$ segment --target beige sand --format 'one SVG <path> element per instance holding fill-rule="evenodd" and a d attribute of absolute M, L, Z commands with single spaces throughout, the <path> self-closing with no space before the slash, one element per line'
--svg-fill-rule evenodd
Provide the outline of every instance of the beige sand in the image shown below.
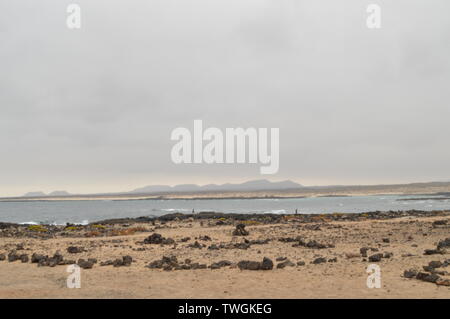
<path fill-rule="evenodd" d="M 153 232 L 146 232 L 130 236 L 90 238 L 59 238 L 46 240 L 23 238 L 0 238 L 0 253 L 7 253 L 22 242 L 25 249 L 19 252 L 30 254 L 34 252 L 52 254 L 59 249 L 67 259 L 95 257 L 100 261 L 131 255 L 135 261 L 130 267 L 101 266 L 97 264 L 91 269 L 81 270 L 81 289 L 66 288 L 67 266 L 41 267 L 31 263 L 0 261 L 0 298 L 450 298 L 450 288 L 414 279 L 403 278 L 403 270 L 411 268 L 420 269 L 430 261 L 450 258 L 450 254 L 423 256 L 424 249 L 435 248 L 437 242 L 449 236 L 450 226 L 433 227 L 432 222 L 437 219 L 450 219 L 446 217 L 400 218 L 383 221 L 336 222 L 309 224 L 300 224 L 293 221 L 278 224 L 247 226 L 250 233 L 248 239 L 273 239 L 269 244 L 253 245 L 248 249 L 225 249 L 215 250 L 187 248 L 187 245 L 195 241 L 194 237 L 209 235 L 213 241 L 198 241 L 205 244 L 239 242 L 244 238 L 232 235 L 233 225 L 214 226 L 205 223 L 202 227 L 198 221 L 176 221 L 155 227 L 144 223 L 145 228 L 176 240 L 178 246 L 143 245 L 135 244 Z M 164 255 L 176 255 L 180 261 L 189 258 L 194 262 L 203 262 L 208 264 L 225 259 L 235 262 L 242 260 L 261 260 L 265 255 L 275 262 L 276 257 L 285 256 L 295 263 L 301 260 L 307 265 L 262 271 L 253 271 L 227 267 L 216 270 L 209 269 L 164 271 L 144 267 L 151 261 L 159 259 Z M 368 289 L 366 267 L 370 264 L 361 257 L 347 258 L 348 253 L 358 254 L 362 246 L 376 247 L 381 252 L 393 252 L 394 256 L 377 263 L 381 268 L 382 288 Z M 292 247 L 292 243 L 279 242 L 277 238 L 297 235 L 324 243 L 333 243 L 336 248 L 316 249 L 301 247 Z M 337 257 L 337 262 L 316 265 L 309 263 L 319 256 L 330 258 Z M 80 254 L 68 254 L 66 248 L 71 245 L 82 246 L 88 251 Z M 185 243 L 177 242 L 186 235 L 193 239 Z M 312 225 L 319 225 L 321 230 L 312 230 Z M 391 243 L 383 243 L 382 238 L 389 238 Z M 132 250 L 144 246 L 144 251 Z M 413 254 L 409 257 L 401 257 L 405 254 Z"/>

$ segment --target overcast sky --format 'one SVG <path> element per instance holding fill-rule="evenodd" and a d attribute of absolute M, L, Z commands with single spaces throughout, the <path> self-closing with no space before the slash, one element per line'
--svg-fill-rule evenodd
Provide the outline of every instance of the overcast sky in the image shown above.
<path fill-rule="evenodd" d="M 66 8 L 72 1 L 2 0 L 0 6 L 0 196 L 19 195 L 29 191 L 66 190 L 73 193 L 124 191 L 150 184 L 207 183 L 238 182 L 257 178 L 290 179 L 306 185 L 399 183 L 450 179 L 450 102 L 450 2 L 446 0 L 398 0 L 394 1 L 328 0 L 147 0 L 108 1 L 77 0 L 82 10 L 81 30 L 69 30 L 66 25 Z M 280 169 L 277 175 L 263 176 L 259 174 L 259 165 L 175 165 L 170 158 L 172 130 L 177 127 L 192 128 L 194 119 L 202 119 L 204 127 L 276 127 L 280 129 Z M 382 28 L 374 30 L 366 28 L 367 4 L 380 3 L 382 11 Z"/>

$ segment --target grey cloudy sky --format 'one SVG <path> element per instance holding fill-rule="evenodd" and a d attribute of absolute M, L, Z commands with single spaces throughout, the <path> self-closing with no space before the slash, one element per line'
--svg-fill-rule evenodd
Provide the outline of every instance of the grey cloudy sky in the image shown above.
<path fill-rule="evenodd" d="M 171 162 L 170 151 L 174 143 L 170 139 L 171 130 L 180 126 L 192 129 L 194 119 L 202 119 L 205 127 L 280 127 L 280 170 L 271 180 L 290 179 L 307 185 L 391 183 L 450 179 L 449 165 L 450 107 L 450 2 L 446 0 L 413 0 L 379 1 L 343 0 L 148 0 L 107 1 L 77 0 L 82 10 L 82 29 L 70 31 L 66 26 L 66 8 L 72 1 L 58 0 L 0 0 L 0 196 L 17 195 L 34 190 L 51 191 L 61 188 L 74 193 L 123 191 L 150 184 L 205 183 L 237 182 L 261 177 L 258 165 L 176 165 Z M 382 29 L 371 30 L 366 27 L 367 5 L 373 2 L 382 6 Z"/>

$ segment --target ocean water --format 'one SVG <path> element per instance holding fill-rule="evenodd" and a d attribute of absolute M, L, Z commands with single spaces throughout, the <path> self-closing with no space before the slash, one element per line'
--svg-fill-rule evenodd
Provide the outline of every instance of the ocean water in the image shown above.
<path fill-rule="evenodd" d="M 66 201 L 0 202 L 0 222 L 64 224 L 68 222 L 82 224 L 107 219 L 127 217 L 156 216 L 177 212 L 184 213 L 211 211 L 229 213 L 282 213 L 293 214 L 297 208 L 299 214 L 304 213 L 315 213 L 319 214 L 339 212 L 346 213 L 353 213 L 373 211 L 400 210 L 439 210 L 450 209 L 450 199 L 427 199 L 431 196 L 422 196 L 428 198 L 421 200 L 405 200 L 409 198 L 416 198 L 421 196 L 406 196 L 385 195 L 379 196 L 326 197 L 277 199 L 249 199 L 173 200 L 102 200 Z"/>

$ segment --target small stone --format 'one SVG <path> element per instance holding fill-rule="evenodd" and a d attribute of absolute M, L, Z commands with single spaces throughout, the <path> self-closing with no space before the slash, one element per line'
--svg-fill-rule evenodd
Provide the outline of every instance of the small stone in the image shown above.
<path fill-rule="evenodd" d="M 293 263 L 288 259 L 283 262 L 279 263 L 277 266 L 278 269 L 284 269 L 286 267 L 292 267 L 296 265 Z"/>
<path fill-rule="evenodd" d="M 429 266 L 432 268 L 438 268 L 443 266 L 442 262 L 440 261 L 431 261 L 430 263 L 429 261 Z"/>
<path fill-rule="evenodd" d="M 261 263 L 256 261 L 247 261 L 246 260 L 238 262 L 238 265 L 239 269 L 244 270 L 259 270 L 261 266 Z"/>
<path fill-rule="evenodd" d="M 381 261 L 381 258 L 383 258 L 383 254 L 381 253 L 377 253 L 379 254 L 375 254 L 369 257 L 369 262 L 377 262 Z"/>
<path fill-rule="evenodd" d="M 370 249 L 367 247 L 364 247 L 360 248 L 360 253 L 362 257 L 367 257 L 367 251 Z"/>
<path fill-rule="evenodd" d="M 266 257 L 264 257 L 262 262 L 261 265 L 261 269 L 264 270 L 272 270 L 274 265 L 271 259 L 270 259 Z"/>
<path fill-rule="evenodd" d="M 314 259 L 312 262 L 312 264 L 315 264 L 326 263 L 327 259 L 326 261 L 326 258 L 321 257 Z"/>
<path fill-rule="evenodd" d="M 420 272 L 419 272 L 416 277 L 416 279 L 428 282 L 436 283 L 440 278 L 439 276 L 435 274 L 431 274 Z"/>
<path fill-rule="evenodd" d="M 234 235 L 232 236 L 245 236 L 249 235 L 249 233 L 246 229 L 245 231 L 245 224 L 239 223 L 241 224 L 236 225 L 236 227 L 232 234 Z"/>
<path fill-rule="evenodd" d="M 416 271 L 412 269 L 408 270 L 405 270 L 404 273 L 404 277 L 407 278 L 413 278 L 417 276 L 417 271 Z"/>
<path fill-rule="evenodd" d="M 67 252 L 72 254 L 79 253 L 83 252 L 85 250 L 81 247 L 70 246 L 67 248 Z"/>
<path fill-rule="evenodd" d="M 77 263 L 78 265 L 79 266 L 84 269 L 91 269 L 93 266 L 95 264 L 89 261 L 87 261 L 83 259 L 79 259 Z"/>

